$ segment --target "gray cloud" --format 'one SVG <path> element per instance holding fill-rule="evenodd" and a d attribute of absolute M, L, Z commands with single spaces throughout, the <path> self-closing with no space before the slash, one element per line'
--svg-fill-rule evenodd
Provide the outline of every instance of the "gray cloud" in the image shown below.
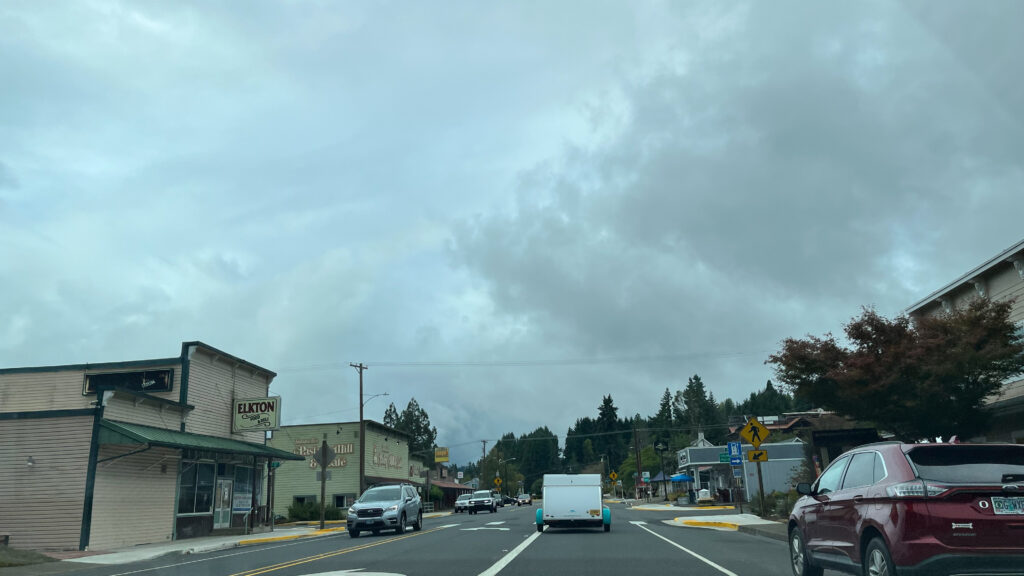
<path fill-rule="evenodd" d="M 745 396 L 771 375 L 762 360 L 787 336 L 835 330 L 864 303 L 893 314 L 1020 238 L 1023 83 L 1015 71 L 1022 6 L 937 3 L 566 3 L 496 7 L 457 1 L 445 6 L 254 3 L 243 15 L 229 5 L 111 3 L 26 4 L 1 7 L 0 111 L 0 366 L 21 366 L 168 356 L 183 340 L 200 339 L 281 373 L 272 389 L 285 397 L 286 421 L 354 419 L 358 405 L 352 361 L 378 362 L 367 374 L 367 394 L 390 393 L 366 405 L 371 418 L 416 396 L 459 461 L 478 455 L 478 440 L 547 425 L 559 434 L 611 392 L 623 415 L 652 412 L 662 391 L 699 372 L 719 398 Z M 536 360 L 527 366 L 400 367 L 379 362 L 483 361 Z M 529 398 L 530 410 L 510 409 L 500 395 Z"/>

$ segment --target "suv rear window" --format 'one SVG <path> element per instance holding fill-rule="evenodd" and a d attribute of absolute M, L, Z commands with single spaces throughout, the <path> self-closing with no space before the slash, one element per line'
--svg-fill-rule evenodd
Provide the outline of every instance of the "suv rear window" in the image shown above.
<path fill-rule="evenodd" d="M 1024 446 L 933 445 L 914 448 L 907 453 L 907 457 L 915 467 L 920 478 L 932 481 L 950 483 L 968 483 L 999 484 L 1011 481 L 1011 478 L 1024 476 Z"/>

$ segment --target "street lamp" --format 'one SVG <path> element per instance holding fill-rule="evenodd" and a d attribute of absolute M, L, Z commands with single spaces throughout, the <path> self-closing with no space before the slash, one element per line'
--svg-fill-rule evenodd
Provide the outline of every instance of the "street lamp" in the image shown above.
<path fill-rule="evenodd" d="M 507 464 L 509 462 L 518 459 L 515 457 L 512 458 L 506 459 L 499 459 L 498 466 L 500 467 L 502 463 L 506 463 L 505 470 L 506 480 L 508 479 Z M 504 494 L 504 489 L 502 489 L 500 493 Z"/>
<path fill-rule="evenodd" d="M 663 443 L 659 442 L 654 448 L 659 452 L 660 460 L 660 464 L 663 486 L 664 497 L 666 501 L 668 500 L 667 487 L 664 469 L 664 451 L 668 448 Z"/>

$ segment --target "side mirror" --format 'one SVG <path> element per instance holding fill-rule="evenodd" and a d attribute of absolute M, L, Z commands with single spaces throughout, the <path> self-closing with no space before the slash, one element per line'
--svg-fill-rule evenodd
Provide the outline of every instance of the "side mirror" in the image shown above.
<path fill-rule="evenodd" d="M 809 483 L 803 482 L 797 484 L 796 490 L 799 494 L 804 495 L 809 495 L 812 493 L 811 484 Z"/>

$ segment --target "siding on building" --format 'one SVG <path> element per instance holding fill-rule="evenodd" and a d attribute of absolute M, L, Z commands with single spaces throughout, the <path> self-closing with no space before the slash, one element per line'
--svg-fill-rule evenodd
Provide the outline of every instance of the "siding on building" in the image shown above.
<path fill-rule="evenodd" d="M 179 455 L 177 450 L 154 448 L 147 451 L 98 464 L 94 494 L 94 505 L 89 546 L 90 550 L 106 550 L 141 544 L 168 541 L 172 538 Z M 100 449 L 99 460 L 137 450 L 139 446 L 105 446 Z"/>
<path fill-rule="evenodd" d="M 189 386 L 187 403 L 196 406 L 186 419 L 186 432 L 230 438 L 261 444 L 265 443 L 265 432 L 254 431 L 235 434 L 231 432 L 231 407 L 234 399 L 268 397 L 270 375 L 242 364 L 237 365 L 229 358 L 218 358 L 202 348 L 195 348 L 189 363 Z"/>
<path fill-rule="evenodd" d="M 78 549 L 93 422 L 93 416 L 0 420 L 0 478 L 0 532 L 11 533 L 10 546 L 31 549 Z M 29 456 L 35 461 L 32 467 L 25 465 Z"/>
<path fill-rule="evenodd" d="M 0 412 L 38 411 L 91 408 L 96 398 L 94 394 L 84 395 L 85 374 L 100 373 L 129 372 L 154 369 L 173 369 L 172 390 L 168 391 L 155 392 L 151 395 L 174 401 L 178 401 L 178 389 L 180 385 L 181 369 L 176 365 L 168 365 L 163 367 L 147 368 L 87 370 L 83 369 L 39 371 L 16 371 L 0 374 Z"/>
<path fill-rule="evenodd" d="M 138 404 L 130 398 L 122 396 L 116 396 L 108 402 L 104 412 L 105 419 L 150 426 L 179 431 L 183 410 L 172 406 L 160 406 L 144 400 Z"/>
<path fill-rule="evenodd" d="M 333 504 L 335 495 L 358 495 L 359 453 L 358 422 L 351 423 L 286 426 L 274 432 L 267 444 L 273 447 L 300 454 L 319 447 L 325 433 L 329 445 L 337 451 L 339 446 L 351 446 L 353 452 L 340 455 L 329 468 L 332 477 L 327 483 L 326 490 L 327 504 Z M 374 422 L 366 421 L 366 456 L 365 473 L 367 477 L 388 479 L 398 482 L 409 481 L 408 439 L 405 435 L 383 427 Z M 285 515 L 295 496 L 313 496 L 320 500 L 320 483 L 316 481 L 316 472 L 319 468 L 314 466 L 311 457 L 307 455 L 307 462 L 284 462 L 275 473 L 274 496 L 274 513 Z"/>

